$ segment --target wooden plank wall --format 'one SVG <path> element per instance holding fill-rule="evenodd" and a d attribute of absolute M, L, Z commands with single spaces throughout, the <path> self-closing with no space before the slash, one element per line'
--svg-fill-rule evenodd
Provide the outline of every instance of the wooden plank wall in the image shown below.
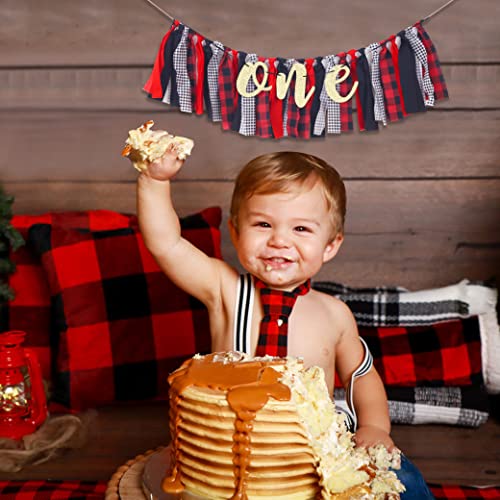
<path fill-rule="evenodd" d="M 119 154 L 128 130 L 153 117 L 159 127 L 194 138 L 195 150 L 175 184 L 175 200 L 183 215 L 214 203 L 227 210 L 234 177 L 239 168 L 255 155 L 275 150 L 298 150 L 320 155 L 336 166 L 345 178 L 349 197 L 346 242 L 338 257 L 317 276 L 357 285 L 396 284 L 416 288 L 449 284 L 463 278 L 486 279 L 500 275 L 500 36 L 498 26 L 500 3 L 496 0 L 459 1 L 428 23 L 427 28 L 439 52 L 451 98 L 437 104 L 436 109 L 373 133 L 355 133 L 309 141 L 294 140 L 266 141 L 225 132 L 206 118 L 174 112 L 165 105 L 148 101 L 141 89 L 148 76 L 162 37 L 170 22 L 142 0 L 104 0 L 83 2 L 23 0 L 4 0 L 0 14 L 2 57 L 0 61 L 0 182 L 16 197 L 15 210 L 19 213 L 38 213 L 50 210 L 103 208 L 135 211 L 135 171 Z M 264 1 L 196 0 L 181 3 L 158 0 L 162 7 L 211 39 L 218 39 L 230 47 L 269 56 L 306 57 L 329 54 L 369 44 L 412 24 L 445 3 L 441 0 L 330 1 L 319 0 L 279 2 Z M 224 225 L 224 256 L 236 263 Z"/>

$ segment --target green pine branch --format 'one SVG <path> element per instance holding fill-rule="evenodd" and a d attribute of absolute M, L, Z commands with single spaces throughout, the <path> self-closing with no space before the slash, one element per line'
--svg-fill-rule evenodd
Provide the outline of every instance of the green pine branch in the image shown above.
<path fill-rule="evenodd" d="M 25 243 L 20 233 L 12 226 L 11 221 L 13 215 L 12 208 L 14 201 L 14 197 L 6 194 L 1 185 L 0 187 L 0 304 L 14 299 L 15 295 L 14 291 L 9 285 L 6 280 L 8 276 L 14 272 L 16 268 L 14 263 L 10 258 L 10 251 L 15 251 Z"/>

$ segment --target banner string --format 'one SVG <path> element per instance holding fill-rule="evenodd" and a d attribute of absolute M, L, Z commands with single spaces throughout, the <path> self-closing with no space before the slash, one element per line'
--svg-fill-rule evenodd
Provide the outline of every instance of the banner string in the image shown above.
<path fill-rule="evenodd" d="M 449 0 L 449 1 L 424 18 L 422 21 L 422 23 L 426 22 L 427 21 L 448 7 L 456 1 L 457 0 Z"/>
<path fill-rule="evenodd" d="M 449 0 L 449 1 L 424 18 L 423 17 L 422 23 L 426 22 L 430 19 L 438 14 L 455 2 L 458 0 Z M 164 10 L 159 6 L 151 0 L 144 0 L 147 2 L 163 15 L 173 21 L 176 19 L 170 14 Z"/>

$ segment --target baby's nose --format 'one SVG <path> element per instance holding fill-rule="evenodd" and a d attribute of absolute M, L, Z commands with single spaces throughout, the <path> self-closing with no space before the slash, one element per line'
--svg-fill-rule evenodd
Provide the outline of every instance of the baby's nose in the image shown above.
<path fill-rule="evenodd" d="M 284 231 L 275 230 L 272 233 L 269 240 L 269 245 L 274 247 L 283 248 L 287 248 L 290 246 L 290 242 L 288 237 L 287 236 Z"/>

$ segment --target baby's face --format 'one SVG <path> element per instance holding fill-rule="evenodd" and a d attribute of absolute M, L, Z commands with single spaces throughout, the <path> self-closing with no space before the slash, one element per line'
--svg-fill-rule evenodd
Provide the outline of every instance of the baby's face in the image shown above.
<path fill-rule="evenodd" d="M 337 252 L 342 242 L 342 236 L 338 235 L 332 239 L 332 221 L 327 209 L 327 204 L 320 185 L 317 181 L 314 185 L 292 185 L 288 192 L 269 194 L 255 194 L 242 204 L 238 216 L 238 231 L 230 224 L 231 234 L 240 262 L 246 270 L 274 288 L 291 290 L 318 272 L 324 262 L 331 259 Z"/>

